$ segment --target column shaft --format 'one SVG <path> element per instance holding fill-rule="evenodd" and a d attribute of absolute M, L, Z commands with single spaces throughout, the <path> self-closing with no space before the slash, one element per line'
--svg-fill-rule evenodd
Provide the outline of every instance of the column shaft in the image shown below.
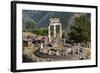
<path fill-rule="evenodd" d="M 60 38 L 62 38 L 62 26 L 60 24 Z"/>
<path fill-rule="evenodd" d="M 54 25 L 54 39 L 56 36 L 56 25 Z"/>
<path fill-rule="evenodd" d="M 51 38 L 50 31 L 51 33 L 50 28 L 50 24 L 48 27 L 48 37 L 50 42 Z"/>

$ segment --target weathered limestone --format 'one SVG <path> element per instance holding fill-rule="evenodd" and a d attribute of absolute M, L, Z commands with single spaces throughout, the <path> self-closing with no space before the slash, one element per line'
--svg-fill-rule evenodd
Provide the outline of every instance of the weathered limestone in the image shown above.
<path fill-rule="evenodd" d="M 54 34 L 53 38 L 56 38 L 57 35 L 56 30 L 56 26 L 60 26 L 60 33 L 59 31 L 60 35 L 60 38 L 62 38 L 62 26 L 59 19 L 57 18 L 52 18 L 49 20 L 48 31 L 48 37 L 50 42 L 51 40 L 51 32 L 50 27 L 53 26 L 53 34 Z"/>

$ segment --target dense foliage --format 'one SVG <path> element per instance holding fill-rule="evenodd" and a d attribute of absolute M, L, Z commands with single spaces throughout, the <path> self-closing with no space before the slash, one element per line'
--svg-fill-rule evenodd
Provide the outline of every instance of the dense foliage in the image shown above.
<path fill-rule="evenodd" d="M 74 40 L 76 42 L 86 42 L 90 41 L 91 37 L 91 29 L 90 20 L 84 15 L 79 16 L 81 17 L 76 17 L 75 20 L 75 25 L 71 26 L 71 30 L 69 34 L 70 40 Z"/>
<path fill-rule="evenodd" d="M 48 30 L 44 28 L 37 28 L 33 30 L 33 33 L 39 35 L 47 35 L 48 34 Z"/>

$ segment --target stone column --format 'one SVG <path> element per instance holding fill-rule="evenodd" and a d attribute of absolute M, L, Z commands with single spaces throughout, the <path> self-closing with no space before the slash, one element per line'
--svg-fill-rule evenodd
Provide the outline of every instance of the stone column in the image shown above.
<path fill-rule="evenodd" d="M 62 38 L 62 25 L 60 25 L 60 38 Z"/>
<path fill-rule="evenodd" d="M 50 24 L 48 27 L 48 36 L 50 42 L 51 40 L 50 29 Z"/>
<path fill-rule="evenodd" d="M 56 25 L 54 25 L 54 39 L 56 36 Z"/>

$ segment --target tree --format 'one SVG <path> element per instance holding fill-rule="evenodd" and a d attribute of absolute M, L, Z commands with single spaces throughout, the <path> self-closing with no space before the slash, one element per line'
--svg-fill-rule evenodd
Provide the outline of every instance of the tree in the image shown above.
<path fill-rule="evenodd" d="M 68 37 L 68 35 L 67 31 L 64 31 L 62 34 L 62 38 L 65 39 L 69 38 Z"/>
<path fill-rule="evenodd" d="M 70 40 L 74 40 L 76 42 L 85 42 L 90 41 L 91 37 L 91 28 L 90 21 L 88 17 L 84 15 L 79 16 L 81 17 L 76 17 L 75 20 L 75 25 L 71 26 L 71 30 L 69 34 Z"/>
<path fill-rule="evenodd" d="M 44 28 L 37 28 L 33 30 L 33 33 L 39 35 L 47 35 L 48 34 L 48 30 Z"/>

